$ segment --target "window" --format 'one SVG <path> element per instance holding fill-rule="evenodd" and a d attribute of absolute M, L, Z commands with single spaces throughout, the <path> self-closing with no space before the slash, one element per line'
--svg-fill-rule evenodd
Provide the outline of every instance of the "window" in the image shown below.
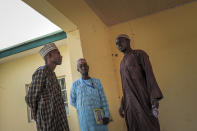
<path fill-rule="evenodd" d="M 67 92 L 65 80 L 65 77 L 58 77 L 58 82 L 61 88 L 62 95 L 64 102 L 67 115 L 69 114 L 68 105 Z"/>
<path fill-rule="evenodd" d="M 69 115 L 68 102 L 67 96 L 67 92 L 65 80 L 65 79 L 64 75 L 63 77 L 58 77 L 57 79 L 59 84 L 61 88 L 62 97 L 64 101 L 65 107 L 65 108 L 67 115 Z M 32 119 L 32 115 L 31 110 L 27 105 L 27 111 L 28 121 L 29 123 L 35 121 Z M 26 94 L 27 94 L 30 84 L 26 84 L 25 86 L 26 90 Z"/>

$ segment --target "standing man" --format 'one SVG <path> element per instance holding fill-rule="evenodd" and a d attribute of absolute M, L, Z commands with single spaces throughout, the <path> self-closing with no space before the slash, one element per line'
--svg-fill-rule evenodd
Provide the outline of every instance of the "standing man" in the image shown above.
<path fill-rule="evenodd" d="M 47 65 L 39 67 L 34 73 L 32 77 L 32 81 L 28 91 L 28 93 L 25 98 L 27 105 L 31 108 L 32 114 L 33 119 L 36 121 L 38 131 L 69 131 L 66 112 L 65 107 L 61 93 L 61 88 L 58 83 L 56 75 L 54 71 L 57 65 L 61 65 L 62 61 L 62 56 L 61 56 L 59 51 L 53 42 L 44 46 L 40 51 L 41 56 L 45 59 L 45 64 Z"/>
<path fill-rule="evenodd" d="M 119 50 L 123 53 L 124 53 L 124 57 L 121 62 L 120 69 L 122 83 L 123 95 L 121 105 L 119 111 L 120 115 L 125 118 L 127 126 L 128 131 L 160 131 L 160 127 L 158 119 L 158 112 L 159 102 L 163 97 L 163 96 L 157 83 L 154 75 L 153 72 L 151 64 L 149 60 L 149 57 L 144 51 L 140 50 L 135 50 L 131 49 L 130 44 L 130 39 L 128 35 L 122 34 L 123 35 L 119 35 L 116 39 L 116 45 Z"/>
<path fill-rule="evenodd" d="M 77 68 L 78 72 L 80 72 L 82 76 L 83 77 L 77 80 L 72 84 L 70 98 L 70 102 L 77 110 L 79 123 L 81 131 L 108 131 L 107 125 L 109 122 L 109 118 L 110 114 L 109 112 L 108 105 L 103 88 L 99 79 L 91 78 L 88 73 L 89 71 L 89 67 L 85 59 L 82 58 L 77 61 Z M 104 114 L 104 117 L 98 116 L 98 118 L 102 117 L 102 122 L 103 123 L 99 124 L 96 123 L 96 119 L 94 115 L 94 111 L 95 109 L 99 109 L 103 110 Z"/>

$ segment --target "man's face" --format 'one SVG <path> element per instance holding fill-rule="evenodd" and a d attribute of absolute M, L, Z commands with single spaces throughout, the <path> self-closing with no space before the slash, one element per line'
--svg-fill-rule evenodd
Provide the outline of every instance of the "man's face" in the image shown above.
<path fill-rule="evenodd" d="M 54 49 L 56 50 L 53 50 L 50 52 L 51 56 L 50 57 L 50 61 L 57 65 L 61 65 L 62 61 L 62 57 L 58 49 Z"/>
<path fill-rule="evenodd" d="M 116 45 L 119 51 L 120 49 L 121 52 L 125 52 L 127 49 L 128 47 L 129 49 L 129 44 L 126 38 L 122 37 L 120 37 L 116 39 Z"/>
<path fill-rule="evenodd" d="M 89 67 L 87 63 L 78 63 L 77 68 L 78 71 L 83 75 L 87 75 L 89 71 Z"/>

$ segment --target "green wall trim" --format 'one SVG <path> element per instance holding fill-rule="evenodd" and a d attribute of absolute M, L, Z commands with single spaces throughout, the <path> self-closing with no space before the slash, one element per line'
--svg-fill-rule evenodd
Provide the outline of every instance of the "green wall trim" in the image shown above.
<path fill-rule="evenodd" d="M 0 59 L 8 56 L 12 55 L 28 50 L 41 46 L 46 44 L 60 40 L 67 38 L 67 36 L 65 32 L 63 31 L 60 31 L 53 33 L 39 38 L 28 41 L 20 44 L 13 47 L 8 48 L 4 50 L 0 51 Z"/>

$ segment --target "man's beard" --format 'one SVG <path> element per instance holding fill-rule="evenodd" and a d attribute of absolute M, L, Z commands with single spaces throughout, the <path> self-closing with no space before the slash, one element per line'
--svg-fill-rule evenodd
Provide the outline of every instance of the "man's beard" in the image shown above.
<path fill-rule="evenodd" d="M 86 72 L 81 75 L 85 76 L 88 76 L 88 72 Z"/>
<path fill-rule="evenodd" d="M 62 61 L 55 60 L 52 62 L 56 65 L 61 65 Z"/>
<path fill-rule="evenodd" d="M 122 49 L 121 52 L 125 53 L 127 51 L 126 47 L 125 49 Z"/>

